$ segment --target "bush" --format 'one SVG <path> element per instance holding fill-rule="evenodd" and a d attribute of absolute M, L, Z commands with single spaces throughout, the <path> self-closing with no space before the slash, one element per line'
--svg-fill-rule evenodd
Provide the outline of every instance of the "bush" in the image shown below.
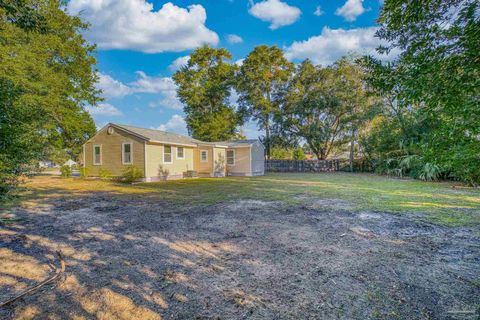
<path fill-rule="evenodd" d="M 394 158 L 390 158 L 380 163 L 377 167 L 377 172 L 397 176 L 401 178 L 407 176 L 425 181 L 436 181 L 445 175 L 445 170 L 441 166 L 425 161 L 424 157 L 417 155 L 408 155 Z"/>
<path fill-rule="evenodd" d="M 294 149 L 292 153 L 292 156 L 293 160 L 305 160 L 306 158 L 306 156 L 304 152 L 303 148 L 299 147 L 295 149 Z"/>
<path fill-rule="evenodd" d="M 61 176 L 65 178 L 68 178 L 72 176 L 72 168 L 70 166 L 64 165 L 60 167 Z"/>
<path fill-rule="evenodd" d="M 81 167 L 79 170 L 80 174 L 80 177 L 83 179 L 87 178 L 89 176 L 90 172 L 89 168 L 85 167 Z"/>
<path fill-rule="evenodd" d="M 143 174 L 141 170 L 137 167 L 132 165 L 130 166 L 128 166 L 122 173 L 122 181 L 124 182 L 131 183 L 140 180 L 142 177 L 143 179 Z"/>
<path fill-rule="evenodd" d="M 111 172 L 107 169 L 101 167 L 99 170 L 99 175 L 100 179 L 108 179 L 112 177 Z"/>

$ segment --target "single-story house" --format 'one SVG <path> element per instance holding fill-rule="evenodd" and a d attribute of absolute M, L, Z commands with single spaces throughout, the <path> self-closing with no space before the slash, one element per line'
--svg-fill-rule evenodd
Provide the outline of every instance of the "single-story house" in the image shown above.
<path fill-rule="evenodd" d="M 99 176 L 100 170 L 107 170 L 113 176 L 120 176 L 126 167 L 133 165 L 143 171 L 144 181 L 154 181 L 166 179 L 176 179 L 184 177 L 189 173 L 193 172 L 202 177 L 245 176 L 256 176 L 264 174 L 264 146 L 259 140 L 242 140 L 211 142 L 205 142 L 186 136 L 163 131 L 109 123 L 101 129 L 89 140 L 83 146 L 83 151 L 81 156 L 82 164 L 90 176 Z"/>

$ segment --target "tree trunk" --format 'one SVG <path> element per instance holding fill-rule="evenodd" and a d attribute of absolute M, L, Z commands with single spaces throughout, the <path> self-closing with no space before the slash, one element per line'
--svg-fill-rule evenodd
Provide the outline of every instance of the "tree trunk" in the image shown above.
<path fill-rule="evenodd" d="M 267 155 L 267 159 L 270 160 L 271 155 L 270 138 L 270 127 L 269 115 L 266 116 L 265 127 L 266 136 L 265 143 L 266 151 Z"/>
<path fill-rule="evenodd" d="M 351 133 L 350 151 L 349 162 L 350 168 L 350 172 L 353 172 L 354 153 L 354 146 L 355 132 L 352 128 Z"/>

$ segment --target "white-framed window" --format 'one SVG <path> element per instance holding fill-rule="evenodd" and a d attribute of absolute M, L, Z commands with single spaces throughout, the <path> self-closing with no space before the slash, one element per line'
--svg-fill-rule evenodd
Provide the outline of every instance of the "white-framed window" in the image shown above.
<path fill-rule="evenodd" d="M 163 162 L 167 164 L 169 164 L 173 163 L 172 154 L 172 146 L 168 145 L 164 145 L 163 150 L 164 150 L 163 157 Z"/>
<path fill-rule="evenodd" d="M 133 144 L 130 142 L 126 143 L 123 143 L 122 146 L 122 162 L 124 165 L 133 163 Z"/>
<path fill-rule="evenodd" d="M 184 159 L 184 148 L 182 147 L 177 147 L 177 159 Z"/>
<path fill-rule="evenodd" d="M 203 162 L 208 162 L 208 150 L 200 150 L 200 161 Z"/>
<path fill-rule="evenodd" d="M 102 146 L 100 145 L 93 145 L 93 164 L 96 165 L 102 165 Z"/>
<path fill-rule="evenodd" d="M 226 161 L 227 165 L 234 165 L 235 163 L 235 150 L 227 150 L 226 153 Z"/>

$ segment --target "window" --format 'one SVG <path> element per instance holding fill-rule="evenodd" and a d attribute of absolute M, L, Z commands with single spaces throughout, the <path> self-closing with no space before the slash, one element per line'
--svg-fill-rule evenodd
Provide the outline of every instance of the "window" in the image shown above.
<path fill-rule="evenodd" d="M 163 157 L 164 163 L 172 163 L 172 147 L 168 145 L 164 145 L 164 153 Z"/>
<path fill-rule="evenodd" d="M 235 163 L 235 150 L 227 150 L 226 153 L 226 159 L 227 165 L 234 165 Z"/>
<path fill-rule="evenodd" d="M 132 164 L 132 143 L 123 143 L 122 146 L 122 163 L 125 164 Z"/>
<path fill-rule="evenodd" d="M 177 159 L 184 159 L 184 148 L 182 147 L 177 147 Z"/>
<path fill-rule="evenodd" d="M 201 150 L 200 153 L 200 161 L 203 162 L 207 162 L 208 160 L 208 150 Z"/>
<path fill-rule="evenodd" d="M 102 163 L 101 146 L 102 145 L 94 145 L 93 148 L 93 164 L 96 165 L 101 165 Z"/>

